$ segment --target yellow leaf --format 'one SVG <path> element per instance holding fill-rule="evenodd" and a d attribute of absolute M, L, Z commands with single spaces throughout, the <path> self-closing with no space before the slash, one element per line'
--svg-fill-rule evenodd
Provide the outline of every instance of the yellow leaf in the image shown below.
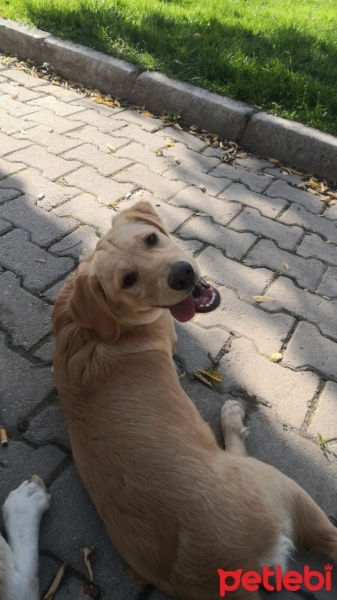
<path fill-rule="evenodd" d="M 208 377 L 213 380 L 218 382 L 222 382 L 222 378 L 218 372 L 209 368 L 204 369 L 202 368 L 198 368 L 197 371 L 202 374 Z"/>
<path fill-rule="evenodd" d="M 283 265 L 286 270 L 289 270 L 290 267 L 289 267 L 288 263 L 284 263 L 284 265 Z"/>
<path fill-rule="evenodd" d="M 176 144 L 171 140 L 168 140 L 170 141 L 165 142 L 165 146 L 168 147 L 172 147 Z"/>
<path fill-rule="evenodd" d="M 270 356 L 269 360 L 272 362 L 276 363 L 281 361 L 283 357 L 284 356 L 280 353 L 274 353 Z"/>
<path fill-rule="evenodd" d="M 316 188 L 316 187 L 320 187 L 320 184 L 316 181 L 314 179 L 310 179 L 308 183 L 309 186 Z"/>
<path fill-rule="evenodd" d="M 251 298 L 256 302 L 260 303 L 267 302 L 274 302 L 275 300 L 275 299 L 269 296 L 261 296 L 255 295 Z"/>
<path fill-rule="evenodd" d="M 86 547 L 82 549 L 82 553 L 83 551 L 84 561 L 87 568 L 90 580 L 91 581 L 93 581 L 93 573 L 90 560 L 90 557 L 92 550 Z"/>
<path fill-rule="evenodd" d="M 148 117 L 153 117 L 153 114 L 152 113 L 148 111 L 145 111 L 141 113 L 143 116 Z"/>
<path fill-rule="evenodd" d="M 212 383 L 205 378 L 199 371 L 198 369 L 195 369 L 194 374 L 195 377 L 208 386 L 212 388 L 213 388 Z"/>
<path fill-rule="evenodd" d="M 279 160 L 274 158 L 268 158 L 268 161 L 273 164 L 278 164 L 279 162 Z"/>
<path fill-rule="evenodd" d="M 56 575 L 55 578 L 46 594 L 43 599 L 44 600 L 53 600 L 55 594 L 60 584 L 63 577 L 66 566 L 64 562 L 63 564 Z"/>
<path fill-rule="evenodd" d="M 109 150 L 114 153 L 115 151 L 116 153 L 116 148 L 111 145 L 108 144 L 106 145 Z"/>
<path fill-rule="evenodd" d="M 116 101 L 115 99 L 114 104 L 116 107 L 120 107 L 121 105 L 121 104 L 117 99 Z"/>

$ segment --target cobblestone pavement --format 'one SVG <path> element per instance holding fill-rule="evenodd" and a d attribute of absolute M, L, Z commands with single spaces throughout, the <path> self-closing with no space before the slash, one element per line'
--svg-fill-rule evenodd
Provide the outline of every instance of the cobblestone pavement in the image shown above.
<path fill-rule="evenodd" d="M 130 110 L 94 104 L 73 91 L 69 91 L 15 69 L 0 67 L 0 313 L 1 372 L 0 422 L 8 431 L 9 447 L 0 449 L 0 503 L 11 489 L 33 473 L 38 473 L 50 487 L 53 505 L 43 521 L 41 533 L 41 593 L 45 592 L 63 560 L 68 564 L 64 581 L 54 599 L 84 599 L 87 573 L 80 549 L 86 546 L 93 549 L 92 562 L 95 582 L 104 589 L 107 600 L 165 599 L 160 592 L 134 584 L 126 575 L 124 564 L 113 549 L 75 472 L 51 371 L 53 342 L 50 332 L 50 313 L 54 299 L 81 252 L 95 245 L 97 237 L 108 230 L 114 212 L 142 198 L 153 203 L 176 239 L 197 256 L 203 275 L 221 291 L 221 308 L 178 328 L 179 340 L 177 351 L 186 374 L 181 383 L 211 425 L 221 444 L 219 410 L 228 393 L 238 394 L 246 400 L 250 430 L 249 453 L 271 463 L 296 479 L 330 515 L 337 514 L 337 205 L 328 206 L 298 186 L 303 179 L 266 160 L 250 155 L 228 164 L 221 162 L 221 149 L 207 146 L 196 136 Z M 211 354 L 224 381 L 212 390 L 191 376 L 195 368 L 211 366 Z M 256 302 L 253 296 L 271 296 L 272 302 Z M 279 364 L 269 361 L 273 353 L 283 354 Z M 318 592 L 318 600 L 337 596 Z M 276 600 L 290 597 L 286 594 L 275 595 Z"/>

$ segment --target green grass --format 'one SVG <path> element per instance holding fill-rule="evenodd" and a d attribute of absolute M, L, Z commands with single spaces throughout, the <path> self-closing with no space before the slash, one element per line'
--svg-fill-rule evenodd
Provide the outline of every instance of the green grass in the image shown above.
<path fill-rule="evenodd" d="M 0 0 L 0 15 L 30 23 L 63 38 L 72 40 L 130 61 L 145 69 L 155 69 L 174 77 L 251 104 L 280 116 L 295 120 L 337 135 L 337 0 L 229 0 Z"/>

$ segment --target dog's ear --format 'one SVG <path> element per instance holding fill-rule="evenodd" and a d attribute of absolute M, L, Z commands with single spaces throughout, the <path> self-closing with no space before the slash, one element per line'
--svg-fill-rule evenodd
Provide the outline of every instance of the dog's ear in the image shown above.
<path fill-rule="evenodd" d="M 104 342 L 113 343 L 119 338 L 119 326 L 117 320 L 108 305 L 105 294 L 96 274 L 90 272 L 90 265 L 87 263 L 81 263 L 75 276 L 73 282 L 73 288 L 68 301 L 68 309 L 71 315 L 83 328 L 93 330 Z"/>
<path fill-rule="evenodd" d="M 145 222 L 154 226 L 167 236 L 169 236 L 168 232 L 164 226 L 158 214 L 154 209 L 150 203 L 146 201 L 140 201 L 130 208 L 126 210 L 123 214 L 124 218 L 129 220 Z"/>

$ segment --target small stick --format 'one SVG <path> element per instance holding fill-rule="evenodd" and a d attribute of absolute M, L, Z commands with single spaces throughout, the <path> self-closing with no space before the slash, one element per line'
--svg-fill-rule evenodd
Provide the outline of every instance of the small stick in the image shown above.
<path fill-rule="evenodd" d="M 4 428 L 0 428 L 0 445 L 3 446 L 7 446 L 8 444 L 8 440 L 7 436 L 6 431 Z"/>

